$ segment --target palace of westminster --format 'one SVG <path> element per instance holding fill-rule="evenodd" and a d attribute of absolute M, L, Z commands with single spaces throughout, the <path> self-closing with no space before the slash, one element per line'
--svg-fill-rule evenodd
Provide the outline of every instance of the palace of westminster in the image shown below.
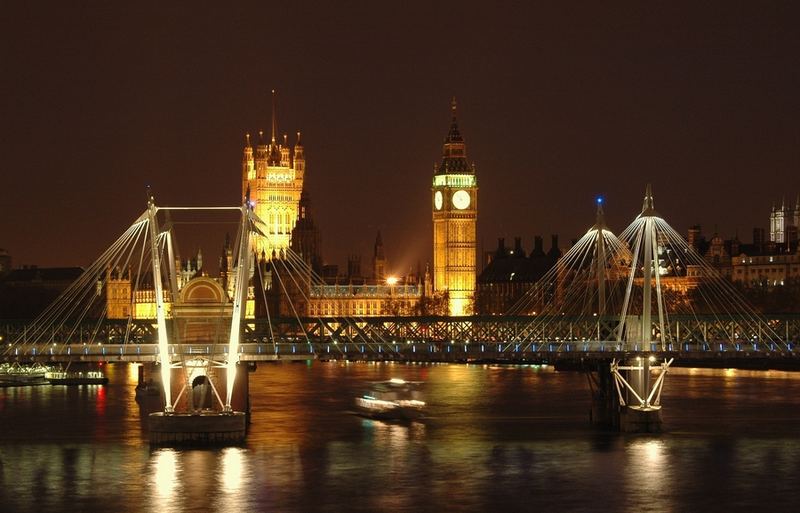
<path fill-rule="evenodd" d="M 363 273 L 360 256 L 349 257 L 345 273 L 335 265 L 325 265 L 321 255 L 320 233 L 311 212 L 309 196 L 304 189 L 306 174 L 306 155 L 299 131 L 292 147 L 286 135 L 278 139 L 273 95 L 272 132 L 268 142 L 260 130 L 254 146 L 248 133 L 243 151 L 241 177 L 242 201 L 249 199 L 256 216 L 264 222 L 263 235 L 257 235 L 252 248 L 254 267 L 246 313 L 249 318 L 272 316 L 292 317 L 440 315 L 462 316 L 477 314 L 490 315 L 506 313 L 557 263 L 563 252 L 555 235 L 547 252 L 540 236 L 535 237 L 532 250 L 527 255 L 519 237 L 510 248 L 500 238 L 497 249 L 482 256 L 482 271 L 478 272 L 476 229 L 478 210 L 478 185 L 475 165 L 467 161 L 466 144 L 458 128 L 455 99 L 451 104 L 452 120 L 443 144 L 442 160 L 435 166 L 430 189 L 430 205 L 433 224 L 433 265 L 404 276 L 389 276 L 381 233 L 377 232 L 369 268 Z M 800 278 L 800 246 L 797 239 L 800 226 L 800 194 L 795 205 L 771 208 L 769 235 L 762 229 L 754 229 L 752 244 L 743 244 L 736 238 L 726 241 L 716 234 L 706 240 L 697 225 L 688 230 L 687 242 L 724 276 L 744 286 L 774 287 Z M 107 318 L 155 318 L 154 292 L 146 287 L 133 291 L 130 271 L 111 269 L 106 272 L 105 289 Z M 218 277 L 209 277 L 203 265 L 202 253 L 187 261 L 176 260 L 179 289 L 198 279 L 219 290 L 221 297 L 232 295 L 233 257 L 230 240 L 226 239 L 220 259 Z M 10 256 L 0 248 L 0 285 L 23 286 L 47 281 L 46 272 L 68 283 L 67 269 L 11 268 Z M 703 278 L 686 271 L 662 278 L 668 286 L 686 293 Z"/>

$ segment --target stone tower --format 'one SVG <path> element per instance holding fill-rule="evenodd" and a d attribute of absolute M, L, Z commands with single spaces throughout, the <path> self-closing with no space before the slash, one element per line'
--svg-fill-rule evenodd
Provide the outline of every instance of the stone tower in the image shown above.
<path fill-rule="evenodd" d="M 305 169 L 305 156 L 299 131 L 294 147 L 290 148 L 286 134 L 282 139 L 282 144 L 278 143 L 275 96 L 275 91 L 272 91 L 272 131 L 269 143 L 264 140 L 263 132 L 259 130 L 259 139 L 255 148 L 251 145 L 250 136 L 246 135 L 246 143 L 243 151 L 242 172 L 242 199 L 246 198 L 248 191 L 256 214 L 266 225 L 265 236 L 255 236 L 254 249 L 256 254 L 265 253 L 269 258 L 273 253 L 280 254 L 283 249 L 289 248 L 292 230 L 297 222 L 300 198 L 303 188 Z"/>
<path fill-rule="evenodd" d="M 374 245 L 374 248 L 372 262 L 373 269 L 372 278 L 377 282 L 383 282 L 386 278 L 386 261 L 383 243 L 380 231 L 378 231 Z"/>
<path fill-rule="evenodd" d="M 477 196 L 478 188 L 474 165 L 468 164 L 465 143 L 459 131 L 457 121 L 456 102 L 454 98 L 451 103 L 452 119 L 448 134 L 444 141 L 442 161 L 434 168 L 432 193 L 433 228 L 434 292 L 448 294 L 448 314 L 454 316 L 470 315 L 473 311 L 473 303 L 476 284 L 476 227 L 478 207 Z"/>

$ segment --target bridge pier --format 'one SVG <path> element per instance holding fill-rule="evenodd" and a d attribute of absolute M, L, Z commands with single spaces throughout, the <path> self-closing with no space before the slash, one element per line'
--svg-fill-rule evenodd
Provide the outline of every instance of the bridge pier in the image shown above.
<path fill-rule="evenodd" d="M 255 364 L 241 361 L 236 367 L 230 411 L 225 409 L 222 400 L 227 393 L 226 373 L 220 368 L 210 367 L 201 372 L 186 366 L 171 369 L 171 378 L 172 396 L 175 400 L 172 411 L 162 411 L 150 414 L 149 419 L 150 443 L 156 445 L 214 445 L 239 444 L 245 441 L 247 428 L 250 418 L 249 373 L 255 370 Z M 157 383 L 163 405 L 164 398 L 163 389 L 160 382 L 160 366 L 151 363 L 148 368 L 139 368 L 139 381 L 148 384 Z M 148 380 L 147 375 L 152 376 L 152 380 Z"/>
<path fill-rule="evenodd" d="M 599 427 L 634 433 L 657 433 L 662 431 L 662 409 L 660 398 L 665 376 L 672 360 L 657 364 L 653 357 L 642 356 L 629 358 L 620 363 L 617 359 L 598 362 L 595 368 L 587 372 L 592 400 L 590 414 L 590 422 Z"/>
<path fill-rule="evenodd" d="M 645 355 L 626 359 L 622 366 L 615 360 L 611 361 L 610 370 L 614 378 L 616 392 L 619 405 L 619 429 L 624 432 L 639 433 L 658 433 L 662 431 L 662 410 L 660 399 L 665 377 L 672 360 L 654 366 L 655 357 Z M 657 378 L 653 382 L 651 369 L 658 369 Z"/>
<path fill-rule="evenodd" d="M 591 397 L 590 422 L 595 425 L 602 428 L 618 429 L 620 424 L 620 406 L 614 385 L 614 379 L 611 371 L 610 362 L 607 361 L 598 363 L 593 373 L 591 370 L 587 374 L 589 382 Z"/>

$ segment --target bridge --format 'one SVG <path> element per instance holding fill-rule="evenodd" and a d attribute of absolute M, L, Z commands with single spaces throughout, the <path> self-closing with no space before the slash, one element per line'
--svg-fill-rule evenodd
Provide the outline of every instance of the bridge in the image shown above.
<path fill-rule="evenodd" d="M 604 316 L 591 321 L 564 316 L 544 322 L 540 316 L 492 316 L 448 317 L 444 316 L 345 318 L 286 318 L 245 320 L 237 357 L 243 361 L 270 361 L 288 359 L 336 359 L 450 361 L 486 360 L 503 361 L 549 361 L 593 358 L 608 359 L 638 352 L 665 353 L 672 357 L 691 360 L 758 358 L 800 363 L 800 314 L 765 316 L 758 337 L 744 338 L 745 328 L 738 317 L 700 316 L 672 316 L 669 329 L 680 342 L 670 342 L 662 349 L 659 343 L 651 342 L 649 347 L 631 346 L 604 336 L 617 330 L 618 317 Z M 27 363 L 68 363 L 72 361 L 98 361 L 159 362 L 158 332 L 152 321 L 131 321 L 107 320 L 98 326 L 94 319 L 75 330 L 55 326 L 44 339 L 33 343 L 26 342 L 27 322 L 7 321 L 0 325 L 3 340 L 9 341 L 0 361 Z M 188 357 L 226 357 L 227 346 L 198 343 L 170 344 L 170 360 L 176 363 Z M 764 335 L 775 333 L 782 335 L 778 340 Z M 547 330 L 536 329 L 543 324 L 548 326 Z"/>
<path fill-rule="evenodd" d="M 552 362 L 580 365 L 590 373 L 594 420 L 632 431 L 659 431 L 661 424 L 660 394 L 673 361 L 744 362 L 764 361 L 791 366 L 799 359 L 800 316 L 763 316 L 748 305 L 737 290 L 686 243 L 655 210 L 652 192 L 648 185 L 641 212 L 617 238 L 606 226 L 600 200 L 594 225 L 506 315 L 461 317 L 302 317 L 292 305 L 293 317 L 244 318 L 244 309 L 250 277 L 264 284 L 261 266 L 253 266 L 252 241 L 268 232 L 248 201 L 238 207 L 157 207 L 151 196 L 147 210 L 58 300 L 31 324 L 7 322 L 1 326 L 5 347 L 0 358 L 7 362 L 125 361 L 150 363 L 163 392 L 164 412 L 152 420 L 155 432 L 175 431 L 173 424 L 207 411 L 206 390 L 210 387 L 219 404 L 219 415 L 234 415 L 235 389 L 246 398 L 248 362 L 302 359 L 352 359 L 375 360 Z M 215 302 L 194 302 L 177 284 L 173 250 L 174 224 L 159 221 L 159 212 L 228 210 L 240 213 L 231 296 L 218 289 Z M 108 320 L 105 309 L 97 307 L 97 286 L 108 267 L 131 267 L 138 263 L 135 284 L 142 283 L 142 269 L 148 269 L 156 310 L 153 320 Z M 325 283 L 289 248 L 276 257 L 288 274 L 277 273 L 270 277 L 286 293 L 286 280 Z M 206 298 L 214 295 L 212 283 L 207 285 Z M 167 315 L 166 300 L 171 299 L 172 312 Z"/>

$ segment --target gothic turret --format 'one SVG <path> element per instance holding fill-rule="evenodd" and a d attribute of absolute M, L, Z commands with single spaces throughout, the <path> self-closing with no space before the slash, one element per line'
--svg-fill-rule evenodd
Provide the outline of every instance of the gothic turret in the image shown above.
<path fill-rule="evenodd" d="M 291 167 L 290 156 L 290 149 L 288 143 L 288 135 L 284 133 L 283 139 L 283 143 L 280 147 L 281 161 L 281 167 Z"/>
<path fill-rule="evenodd" d="M 385 271 L 386 261 L 382 239 L 380 231 L 378 231 L 374 245 L 373 260 L 373 279 L 378 282 L 383 282 L 386 278 L 386 273 Z"/>
<path fill-rule="evenodd" d="M 272 90 L 272 109 L 271 134 L 267 142 L 264 132 L 259 130 L 259 140 L 252 158 L 254 172 L 249 163 L 252 150 L 246 147 L 244 156 L 242 194 L 244 199 L 248 187 L 251 192 L 251 204 L 255 213 L 264 223 L 263 230 L 265 236 L 256 236 L 254 243 L 256 253 L 266 252 L 267 256 L 274 254 L 277 256 L 290 245 L 291 234 L 297 220 L 299 202 L 304 182 L 305 158 L 299 139 L 295 147 L 295 158 L 292 157 L 292 149 L 285 135 L 279 145 L 278 137 L 276 93 Z M 293 166 L 296 161 L 297 169 Z"/>
<path fill-rule="evenodd" d="M 248 133 L 245 137 L 245 145 L 243 150 L 242 167 L 242 176 L 243 190 L 246 189 L 249 180 L 254 180 L 256 176 L 255 173 L 255 162 L 253 150 L 250 141 L 250 134 Z"/>
<path fill-rule="evenodd" d="M 316 226 L 312 216 L 310 198 L 307 192 L 303 190 L 299 204 L 298 219 L 292 232 L 291 243 L 291 247 L 294 252 L 300 255 L 304 261 L 315 273 L 320 274 L 322 271 L 322 258 L 320 252 L 321 247 L 319 230 Z"/>
<path fill-rule="evenodd" d="M 305 161 L 304 148 L 301 141 L 301 132 L 298 130 L 296 142 L 294 148 L 294 153 L 293 157 L 294 163 L 294 167 L 297 174 L 302 178 L 305 168 Z"/>

